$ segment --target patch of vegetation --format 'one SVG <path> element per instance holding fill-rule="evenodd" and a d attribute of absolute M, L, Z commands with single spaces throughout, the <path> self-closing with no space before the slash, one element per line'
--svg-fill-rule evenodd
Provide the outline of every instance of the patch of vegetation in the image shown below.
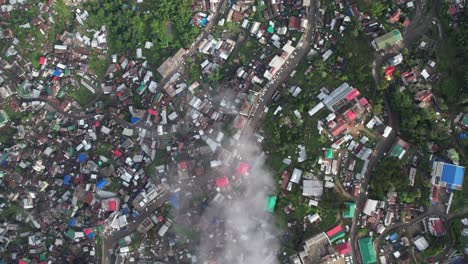
<path fill-rule="evenodd" d="M 155 174 L 156 170 L 156 166 L 162 165 L 163 164 L 167 161 L 168 157 L 168 156 L 167 152 L 160 150 L 161 151 L 157 151 L 156 156 L 154 161 L 153 161 L 144 168 L 145 175 L 148 176 L 152 176 Z"/>
<path fill-rule="evenodd" d="M 96 151 L 96 155 L 110 156 L 112 149 L 112 144 L 108 143 L 98 144 Z"/>
<path fill-rule="evenodd" d="M 440 21 L 444 37 L 438 43 L 435 54 L 437 59 L 438 65 L 441 71 L 440 81 L 434 87 L 434 91 L 444 99 L 451 110 L 457 110 L 468 109 L 468 100 L 466 95 L 468 84 L 468 65 L 465 63 L 468 59 L 468 27 L 462 26 L 468 22 L 468 14 L 466 13 L 460 17 L 459 26 L 450 26 L 448 16 L 446 12 L 448 7 L 447 3 L 440 3 L 441 6 L 438 8 Z"/>
<path fill-rule="evenodd" d="M 89 61 L 89 66 L 91 70 L 95 73 L 99 80 L 100 79 L 104 76 L 104 75 L 106 71 L 106 61 L 103 59 L 99 58 L 97 54 L 95 53 L 94 53 L 90 56 Z"/>
<path fill-rule="evenodd" d="M 201 30 L 199 28 L 190 26 L 189 22 L 192 16 L 192 1 L 188 0 L 160 1 L 144 3 L 127 2 L 108 0 L 102 1 L 91 1 L 86 3 L 86 8 L 91 15 L 86 22 L 91 27 L 96 28 L 103 24 L 107 25 L 109 32 L 109 48 L 113 53 L 126 52 L 140 47 L 146 41 L 152 41 L 154 46 L 146 56 L 156 65 L 162 62 L 166 58 L 173 55 L 179 48 L 188 47 Z"/>
<path fill-rule="evenodd" d="M 379 164 L 370 183 L 370 191 L 369 195 L 374 198 L 378 199 L 383 200 L 388 191 L 393 190 L 399 193 L 405 191 L 408 187 L 409 180 L 406 172 L 402 171 L 404 167 L 400 160 L 396 158 L 386 158 Z"/>
<path fill-rule="evenodd" d="M 67 90 L 67 94 L 71 97 L 82 106 L 84 106 L 90 102 L 95 96 L 95 94 L 94 94 L 86 88 L 84 87 L 80 87 L 79 89 L 73 90 Z"/>

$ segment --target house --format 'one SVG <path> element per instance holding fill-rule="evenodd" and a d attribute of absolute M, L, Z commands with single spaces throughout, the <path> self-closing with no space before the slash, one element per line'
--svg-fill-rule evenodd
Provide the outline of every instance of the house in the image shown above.
<path fill-rule="evenodd" d="M 323 193 L 323 181 L 317 180 L 304 180 L 303 183 L 303 196 L 314 197 L 321 197 Z"/>
<path fill-rule="evenodd" d="M 414 239 L 413 243 L 416 247 L 418 251 L 422 252 L 423 251 L 429 247 L 428 241 L 426 240 L 424 236 L 419 235 Z"/>
<path fill-rule="evenodd" d="M 340 244 L 336 246 L 336 250 L 339 255 L 346 255 L 350 253 L 351 253 L 351 247 L 349 241 L 346 242 L 341 244 Z"/>
<path fill-rule="evenodd" d="M 302 170 L 295 168 L 294 168 L 290 181 L 297 184 L 300 182 L 302 175 Z"/>
<path fill-rule="evenodd" d="M 374 39 L 371 44 L 376 50 L 380 50 L 387 49 L 394 45 L 398 45 L 403 39 L 402 35 L 398 29 L 395 29 L 385 34 Z"/>
<path fill-rule="evenodd" d="M 288 28 L 291 30 L 301 30 L 301 20 L 300 18 L 295 16 L 291 16 L 289 19 Z"/>
<path fill-rule="evenodd" d="M 444 222 L 438 217 L 429 217 L 427 221 L 427 225 L 428 227 L 429 233 L 436 237 L 440 237 L 445 235 L 446 233 L 445 227 L 444 226 Z"/>
<path fill-rule="evenodd" d="M 460 166 L 439 161 L 434 161 L 432 167 L 432 171 L 431 175 L 433 184 L 453 190 L 462 190 L 464 175 L 465 167 Z"/>
<path fill-rule="evenodd" d="M 330 243 L 332 243 L 344 237 L 345 235 L 345 234 L 341 225 L 338 225 L 334 227 L 333 228 L 326 232 L 326 234 L 328 238 Z"/>
<path fill-rule="evenodd" d="M 372 240 L 370 237 L 364 237 L 358 240 L 359 249 L 362 257 L 363 264 L 376 264 L 377 262 Z"/>
<path fill-rule="evenodd" d="M 347 210 L 343 212 L 343 218 L 352 219 L 354 217 L 355 207 L 356 209 L 356 204 L 352 202 L 345 202 L 346 207 L 347 205 Z"/>
<path fill-rule="evenodd" d="M 4 110 L 0 110 L 0 128 L 4 127 L 8 122 L 9 121 L 9 117 L 8 115 Z"/>

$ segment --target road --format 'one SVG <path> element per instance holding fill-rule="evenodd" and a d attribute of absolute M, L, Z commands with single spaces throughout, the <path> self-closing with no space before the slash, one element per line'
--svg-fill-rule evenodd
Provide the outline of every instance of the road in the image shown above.
<path fill-rule="evenodd" d="M 159 82 L 158 87 L 162 88 L 166 86 L 170 80 L 173 75 L 181 70 L 184 65 L 185 60 L 190 57 L 197 51 L 199 46 L 204 39 L 209 35 L 211 30 L 213 26 L 217 24 L 220 17 L 221 10 L 225 7 L 226 0 L 222 0 L 218 5 L 216 10 L 212 18 L 209 22 L 204 29 L 202 34 L 199 35 L 191 46 L 187 51 L 177 63 L 177 66 L 165 77 Z"/>
<path fill-rule="evenodd" d="M 275 92 L 302 60 L 304 56 L 306 56 L 310 50 L 311 41 L 316 24 L 316 15 L 319 8 L 320 1 L 315 1 L 315 5 L 311 4 L 309 8 L 307 16 L 309 23 L 301 39 L 302 43 L 302 47 L 297 47 L 291 56 L 287 60 L 274 77 L 274 81 L 269 83 L 263 88 L 255 110 L 250 119 L 246 128 L 245 134 L 249 135 L 250 134 L 257 129 L 263 116 L 265 107 L 271 100 Z"/>
<path fill-rule="evenodd" d="M 396 230 L 400 230 L 407 227 L 419 222 L 427 217 L 432 216 L 437 216 L 445 221 L 445 228 L 447 231 L 448 240 L 446 241 L 455 242 L 451 238 L 450 225 L 452 221 L 459 218 L 468 216 L 468 208 L 464 208 L 464 209 L 455 213 L 452 213 L 448 215 L 445 214 L 445 210 L 443 208 L 434 206 L 429 208 L 426 212 L 418 216 L 407 223 L 403 223 L 393 224 L 385 229 L 385 231 L 377 237 L 374 241 L 374 248 L 375 252 L 378 252 L 378 248 L 380 244 L 384 241 L 386 236 L 392 232 Z M 451 248 L 447 246 L 443 253 L 439 254 L 438 258 L 444 258 L 448 251 Z"/>
<path fill-rule="evenodd" d="M 364 176 L 361 180 L 361 192 L 357 200 L 355 214 L 350 231 L 350 242 L 352 246 L 352 256 L 355 263 L 362 263 L 361 255 L 360 255 L 358 247 L 358 237 L 359 227 L 357 224 L 358 219 L 364 208 L 367 197 L 367 192 L 371 176 L 375 167 L 383 157 L 390 149 L 399 131 L 399 119 L 397 114 L 391 108 L 387 96 L 384 96 L 384 108 L 387 112 L 389 125 L 393 128 L 389 136 L 380 141 L 369 160 L 368 168 Z M 433 18 L 436 12 L 436 6 L 435 2 L 432 6 L 431 13 L 427 12 L 427 5 L 425 0 L 420 0 L 418 1 L 414 1 L 416 10 L 411 24 L 403 33 L 403 37 L 404 39 L 401 44 L 392 48 L 384 54 L 376 54 L 372 71 L 373 77 L 376 83 L 379 83 L 381 78 L 380 74 L 380 70 L 384 63 L 399 53 L 403 49 L 418 40 L 421 35 L 432 25 Z"/>
<path fill-rule="evenodd" d="M 136 229 L 141 222 L 148 217 L 153 213 L 160 207 L 167 202 L 167 198 L 169 197 L 170 193 L 165 193 L 154 201 L 147 207 L 145 207 L 149 209 L 139 213 L 141 214 L 137 217 L 135 222 L 131 222 L 129 223 L 125 232 L 121 231 L 116 231 L 112 234 L 108 236 L 102 236 L 103 242 L 101 249 L 102 251 L 102 264 L 106 264 L 109 263 L 109 258 L 110 254 L 109 251 L 113 251 L 116 247 L 119 239 L 131 234 L 136 231 Z"/>

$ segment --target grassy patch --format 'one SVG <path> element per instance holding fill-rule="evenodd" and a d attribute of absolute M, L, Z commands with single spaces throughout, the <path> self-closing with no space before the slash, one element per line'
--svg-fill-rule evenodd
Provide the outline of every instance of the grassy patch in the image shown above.
<path fill-rule="evenodd" d="M 99 144 L 97 147 L 96 154 L 99 155 L 107 156 L 111 154 L 112 148 L 112 144 L 108 143 L 102 143 L 104 144 Z"/>
<path fill-rule="evenodd" d="M 99 58 L 97 54 L 93 53 L 90 57 L 89 61 L 89 65 L 90 69 L 94 72 L 99 79 L 103 78 L 104 75 L 106 71 L 106 61 L 100 58 Z"/>
<path fill-rule="evenodd" d="M 69 90 L 68 89 L 67 94 L 71 97 L 82 106 L 83 106 L 90 102 L 95 96 L 95 94 L 94 94 L 86 88 L 84 87 L 80 87 L 79 89 L 73 90 Z"/>

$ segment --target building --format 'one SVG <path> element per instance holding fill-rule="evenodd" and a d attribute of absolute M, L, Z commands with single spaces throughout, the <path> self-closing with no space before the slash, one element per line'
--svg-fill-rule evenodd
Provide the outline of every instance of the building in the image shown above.
<path fill-rule="evenodd" d="M 9 120 L 9 118 L 7 114 L 4 110 L 0 110 L 0 128 L 1 128 L 7 124 Z"/>
<path fill-rule="evenodd" d="M 312 197 L 310 196 L 317 197 L 321 197 L 323 193 L 323 181 L 313 180 L 304 180 L 303 183 L 303 196 L 305 196 Z"/>
<path fill-rule="evenodd" d="M 423 251 L 429 247 L 429 245 L 427 241 L 424 236 L 417 236 L 413 242 L 416 247 L 418 251 Z"/>
<path fill-rule="evenodd" d="M 359 238 L 358 243 L 359 247 L 362 258 L 363 264 L 376 264 L 377 262 L 376 256 L 374 250 L 372 239 L 369 237 L 364 237 L 360 239 Z"/>
<path fill-rule="evenodd" d="M 387 49 L 394 45 L 396 45 L 400 43 L 403 39 L 403 38 L 399 30 L 395 29 L 383 35 L 378 37 L 372 41 L 372 46 L 377 50 Z"/>
<path fill-rule="evenodd" d="M 434 161 L 432 167 L 432 183 L 439 186 L 454 190 L 462 190 L 463 181 L 464 177 L 464 173 L 465 167 L 460 166 L 439 161 Z"/>
<path fill-rule="evenodd" d="M 355 211 L 356 206 L 355 203 L 351 202 L 345 202 L 346 207 L 347 205 L 347 210 L 343 212 L 343 217 L 348 219 L 352 219 L 354 217 Z"/>
<path fill-rule="evenodd" d="M 330 111 L 334 112 L 342 106 L 345 102 L 346 98 L 353 90 L 353 89 L 348 83 L 344 82 L 326 97 L 323 99 L 323 103 Z"/>
<path fill-rule="evenodd" d="M 349 243 L 349 242 L 349 241 L 336 246 L 336 250 L 338 254 L 342 255 L 346 255 L 350 253 L 351 253 L 351 247 Z"/>
<path fill-rule="evenodd" d="M 341 225 L 338 225 L 334 227 L 333 228 L 326 232 L 326 234 L 328 238 L 330 243 L 332 243 L 344 237 L 345 235 L 345 234 Z"/>

